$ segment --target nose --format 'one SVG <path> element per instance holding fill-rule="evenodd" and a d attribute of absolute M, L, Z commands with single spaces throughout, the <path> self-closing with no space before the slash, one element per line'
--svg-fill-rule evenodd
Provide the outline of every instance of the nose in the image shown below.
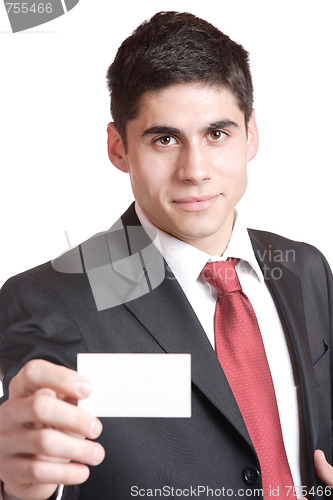
<path fill-rule="evenodd" d="M 196 144 L 192 143 L 190 144 L 184 145 L 178 157 L 178 162 L 177 169 L 178 179 L 184 182 L 195 184 L 199 184 L 211 178 L 211 171 L 208 160 L 205 155 L 201 144 Z"/>

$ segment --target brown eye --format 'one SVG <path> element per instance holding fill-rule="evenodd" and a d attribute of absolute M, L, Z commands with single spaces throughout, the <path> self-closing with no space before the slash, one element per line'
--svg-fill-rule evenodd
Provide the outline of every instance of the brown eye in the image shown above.
<path fill-rule="evenodd" d="M 166 135 L 159 138 L 154 142 L 157 144 L 163 146 L 167 146 L 171 145 L 176 144 L 176 140 L 171 136 Z"/>
<path fill-rule="evenodd" d="M 225 132 L 223 132 L 223 130 L 218 129 L 216 130 L 212 130 L 212 131 L 208 133 L 207 139 L 210 141 L 215 142 L 221 142 L 226 138 L 228 134 Z"/>
<path fill-rule="evenodd" d="M 219 140 L 220 139 L 226 135 L 223 131 L 219 130 L 214 130 L 209 134 L 211 138 L 211 139 L 215 140 Z"/>

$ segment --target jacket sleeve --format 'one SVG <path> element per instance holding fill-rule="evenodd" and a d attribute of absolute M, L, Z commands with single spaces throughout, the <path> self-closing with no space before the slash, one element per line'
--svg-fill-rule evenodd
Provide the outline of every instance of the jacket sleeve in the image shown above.
<path fill-rule="evenodd" d="M 10 279 L 3 287 L 0 293 L 0 378 L 3 382 L 4 395 L 0 400 L 2 404 L 8 397 L 9 382 L 26 362 L 32 359 L 41 358 L 76 370 L 76 352 L 86 352 L 87 348 L 79 328 L 75 321 L 71 316 L 66 307 L 55 293 L 37 279 L 27 274 L 23 274 Z M 68 486 L 57 491 L 50 499 L 54 500 L 77 500 L 79 496 L 80 486 Z"/>
<path fill-rule="evenodd" d="M 10 380 L 28 360 L 41 358 L 76 370 L 76 352 L 86 352 L 87 348 L 80 330 L 78 326 L 59 296 L 46 285 L 35 277 L 26 273 L 9 279 L 0 292 L 0 376 L 3 381 L 4 397 L 8 398 L 8 386 Z"/>

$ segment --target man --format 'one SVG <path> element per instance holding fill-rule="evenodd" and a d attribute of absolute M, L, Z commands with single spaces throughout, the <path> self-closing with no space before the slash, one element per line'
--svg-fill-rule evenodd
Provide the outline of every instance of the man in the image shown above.
<path fill-rule="evenodd" d="M 316 498 L 330 495 L 333 473 L 321 450 L 331 459 L 330 349 L 332 322 L 332 277 L 325 259 L 315 248 L 268 233 L 243 229 L 234 208 L 245 192 L 247 181 L 247 163 L 257 154 L 258 134 L 253 110 L 252 85 L 247 52 L 211 25 L 189 14 L 158 13 L 123 43 L 108 73 L 113 121 L 108 127 L 108 149 L 111 163 L 129 175 L 136 202 L 108 232 L 98 235 L 54 261 L 11 279 L 3 288 L 1 299 L 1 369 L 4 375 L 5 402 L 0 408 L 0 472 L 5 500 L 62 498 L 67 499 L 127 499 L 132 497 L 185 496 L 263 496 L 284 498 L 305 495 Z M 103 419 L 103 432 L 101 421 L 75 406 L 76 401 L 90 395 L 91 385 L 75 372 L 77 352 L 189 352 L 192 356 L 192 417 L 188 419 Z M 236 273 L 256 312 L 275 390 L 273 397 L 278 421 L 274 426 L 290 481 L 276 487 L 265 479 L 271 471 L 279 475 L 282 462 L 271 465 L 263 453 L 221 358 L 216 356 L 219 342 L 214 317 L 220 299 L 204 272 L 207 262 L 227 260 Z M 264 421 L 254 417 L 258 432 L 265 428 Z M 265 447 L 272 437 L 270 431 L 260 438 Z M 264 370 L 261 363 L 258 369 L 258 386 Z M 155 230 L 159 243 L 148 235 Z M 253 384 L 247 392 L 257 392 Z"/>

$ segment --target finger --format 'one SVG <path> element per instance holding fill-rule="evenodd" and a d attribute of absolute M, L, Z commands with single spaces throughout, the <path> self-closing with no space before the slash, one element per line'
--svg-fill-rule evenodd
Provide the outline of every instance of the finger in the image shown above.
<path fill-rule="evenodd" d="M 8 460 L 4 469 L 3 478 L 5 483 L 22 484 L 20 485 L 39 484 L 57 485 L 62 484 L 67 485 L 76 484 L 80 484 L 86 481 L 89 476 L 89 469 L 86 465 L 74 463 L 57 463 L 40 460 L 33 460 L 27 457 L 14 457 Z"/>
<path fill-rule="evenodd" d="M 51 397 L 43 389 L 26 398 L 10 400 L 3 404 L 2 410 L 2 416 L 0 426 L 0 431 L 4 432 L 15 431 L 24 426 L 35 424 L 51 427 L 63 430 L 71 433 L 75 433 L 87 438 L 94 439 L 98 437 L 102 431 L 102 424 L 98 418 L 94 417 L 83 409 L 61 400 Z"/>
<path fill-rule="evenodd" d="M 78 399 L 87 397 L 90 393 L 92 388 L 90 382 L 75 371 L 65 367 L 54 364 L 44 360 L 37 359 L 29 361 L 11 381 L 9 388 L 10 397 L 18 398 L 27 396 L 40 389 L 47 388 L 52 390 L 67 397 Z"/>
<path fill-rule="evenodd" d="M 104 460 L 105 454 L 104 448 L 98 443 L 88 440 L 71 436 L 52 429 L 43 429 L 39 430 L 32 430 L 24 431 L 8 436 L 3 436 L 1 443 L 1 453 L 6 457 L 17 455 L 31 456 L 33 459 L 37 456 L 42 456 L 44 461 L 48 457 L 70 460 L 80 463 L 94 466 L 98 465 Z"/>
<path fill-rule="evenodd" d="M 318 476 L 324 483 L 332 488 L 333 488 L 333 468 L 326 460 L 325 453 L 321 450 L 315 450 L 314 459 L 315 471 Z"/>

